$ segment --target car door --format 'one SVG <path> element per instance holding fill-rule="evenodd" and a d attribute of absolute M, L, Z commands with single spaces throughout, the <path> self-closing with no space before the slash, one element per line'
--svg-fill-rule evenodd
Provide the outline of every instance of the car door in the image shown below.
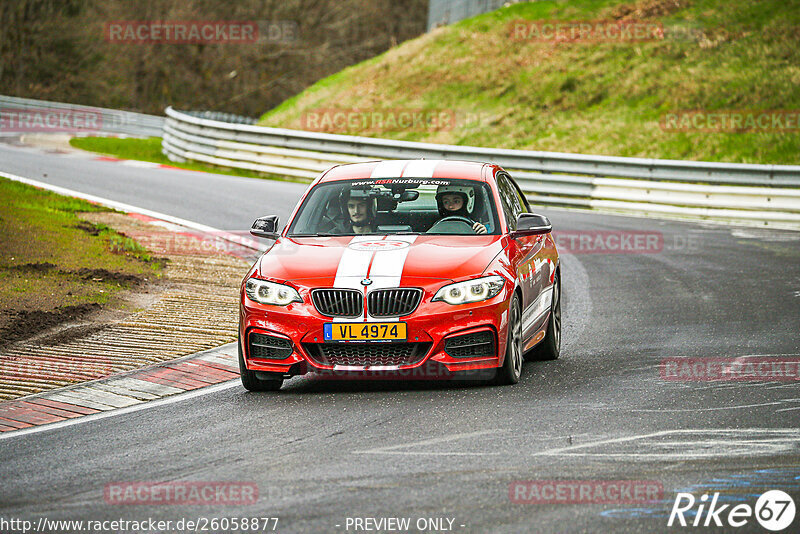
<path fill-rule="evenodd" d="M 520 237 L 516 239 L 515 257 L 512 262 L 516 269 L 523 296 L 522 324 L 524 345 L 525 349 L 530 338 L 540 329 L 549 306 L 552 261 L 548 261 L 550 255 L 546 248 L 546 237 L 542 235 Z M 510 231 L 515 231 L 518 214 L 531 212 L 530 206 L 518 186 L 509 175 L 500 173 L 498 177 L 498 188 Z"/>

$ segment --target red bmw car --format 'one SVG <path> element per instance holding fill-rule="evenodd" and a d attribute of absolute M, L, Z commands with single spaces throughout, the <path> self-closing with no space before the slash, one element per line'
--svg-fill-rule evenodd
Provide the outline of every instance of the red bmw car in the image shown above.
<path fill-rule="evenodd" d="M 280 233 L 276 215 L 256 219 L 251 234 L 276 241 L 249 270 L 240 287 L 239 364 L 243 386 L 252 391 L 278 390 L 285 378 L 312 372 L 342 373 L 359 378 L 382 373 L 388 376 L 423 378 L 429 375 L 458 377 L 461 372 L 493 369 L 497 384 L 518 383 L 524 359 L 557 359 L 560 351 L 561 323 L 561 284 L 559 259 L 548 218 L 533 213 L 520 189 L 507 172 L 497 165 L 454 161 L 413 160 L 359 163 L 332 167 L 311 184 Z"/>

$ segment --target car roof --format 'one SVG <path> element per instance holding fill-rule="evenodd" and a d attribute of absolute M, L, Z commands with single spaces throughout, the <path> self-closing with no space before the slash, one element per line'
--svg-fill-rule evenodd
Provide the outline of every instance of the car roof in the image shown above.
<path fill-rule="evenodd" d="M 394 160 L 376 161 L 339 165 L 328 170 L 320 177 L 320 183 L 325 183 L 343 180 L 362 180 L 388 178 L 395 178 L 466 179 L 485 181 L 484 170 L 485 166 L 496 167 L 485 163 L 464 161 L 442 160 L 423 160 Z"/>

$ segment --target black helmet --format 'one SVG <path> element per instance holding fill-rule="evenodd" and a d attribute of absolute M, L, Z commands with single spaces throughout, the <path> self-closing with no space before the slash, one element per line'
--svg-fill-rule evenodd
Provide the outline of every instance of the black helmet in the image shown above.
<path fill-rule="evenodd" d="M 372 224 L 375 220 L 377 216 L 377 198 L 370 189 L 343 188 L 339 196 L 340 207 L 342 215 L 346 221 L 350 221 L 350 216 L 347 207 L 348 200 L 354 200 L 365 201 L 367 204 L 367 212 L 368 224 Z"/>

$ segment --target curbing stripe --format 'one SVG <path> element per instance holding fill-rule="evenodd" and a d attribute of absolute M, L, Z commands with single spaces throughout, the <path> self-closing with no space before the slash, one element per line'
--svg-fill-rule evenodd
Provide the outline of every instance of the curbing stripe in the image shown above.
<path fill-rule="evenodd" d="M 141 378 L 150 382 L 172 388 L 177 389 L 181 392 L 188 391 L 195 388 L 194 387 L 156 376 L 147 376 L 143 375 Z"/>
<path fill-rule="evenodd" d="M 216 363 L 234 368 L 238 371 L 238 362 L 236 358 L 229 359 L 216 356 L 207 357 L 200 358 L 209 362 Z"/>
<path fill-rule="evenodd" d="M 214 378 L 208 377 L 203 377 L 202 375 L 196 374 L 191 370 L 187 370 L 184 365 L 181 364 L 173 366 L 169 365 L 165 366 L 177 374 L 177 376 L 185 377 L 187 379 L 206 384 L 211 385 L 218 382 Z"/>
<path fill-rule="evenodd" d="M 33 425 L 44 424 L 62 420 L 65 418 L 30 410 L 17 406 L 15 406 L 10 409 L 5 411 L 3 415 L 9 420 L 25 423 Z"/>
<path fill-rule="evenodd" d="M 161 397 L 175 394 L 184 392 L 184 390 L 176 387 L 168 386 L 136 378 L 120 378 L 110 383 L 135 391 L 139 391 Z"/>
<path fill-rule="evenodd" d="M 153 402 L 157 405 L 168 397 L 206 388 L 213 392 L 220 388 L 237 387 L 235 381 L 239 377 L 237 357 L 230 354 L 231 347 L 236 347 L 233 342 L 220 347 L 168 362 L 160 363 L 147 368 L 131 371 L 121 375 L 70 386 L 0 403 L 0 434 L 36 431 L 34 427 L 49 425 L 56 427 L 85 418 L 92 419 L 118 410 L 127 411 Z"/>
<path fill-rule="evenodd" d="M 0 417 L 0 424 L 18 429 L 26 428 L 34 426 L 34 425 L 23 423 L 16 421 Z"/>
<path fill-rule="evenodd" d="M 108 411 L 114 409 L 114 407 L 109 405 L 104 404 L 83 398 L 69 391 L 65 391 L 49 395 L 45 398 L 56 400 L 62 402 L 74 404 L 79 406 L 83 406 L 101 411 Z"/>
<path fill-rule="evenodd" d="M 64 418 L 68 418 L 79 417 L 81 414 L 56 408 L 39 405 L 21 401 L 18 404 L 34 411 L 46 413 Z"/>
<path fill-rule="evenodd" d="M 159 396 L 139 391 L 136 391 L 125 388 L 116 384 L 110 384 L 96 383 L 93 387 L 107 392 L 130 397 L 143 401 L 159 399 Z"/>
<path fill-rule="evenodd" d="M 98 389 L 90 387 L 72 389 L 72 392 L 80 396 L 118 408 L 124 407 L 141 402 L 139 400 L 111 393 Z"/>
<path fill-rule="evenodd" d="M 88 415 L 100 412 L 92 408 L 88 408 L 72 404 L 68 404 L 49 399 L 37 398 L 24 398 L 19 400 L 22 401 L 37 404 L 44 406 L 49 406 L 69 411 L 74 412 L 80 415 Z"/>
<path fill-rule="evenodd" d="M 151 374 L 148 378 L 166 380 L 173 382 L 180 385 L 185 389 L 194 389 L 210 385 L 204 382 L 192 380 L 168 369 L 164 369 L 156 373 Z"/>
<path fill-rule="evenodd" d="M 201 365 L 216 369 L 227 373 L 231 373 L 237 376 L 239 372 L 238 367 L 233 369 L 233 367 L 212 362 L 204 359 L 199 358 L 193 361 Z"/>

